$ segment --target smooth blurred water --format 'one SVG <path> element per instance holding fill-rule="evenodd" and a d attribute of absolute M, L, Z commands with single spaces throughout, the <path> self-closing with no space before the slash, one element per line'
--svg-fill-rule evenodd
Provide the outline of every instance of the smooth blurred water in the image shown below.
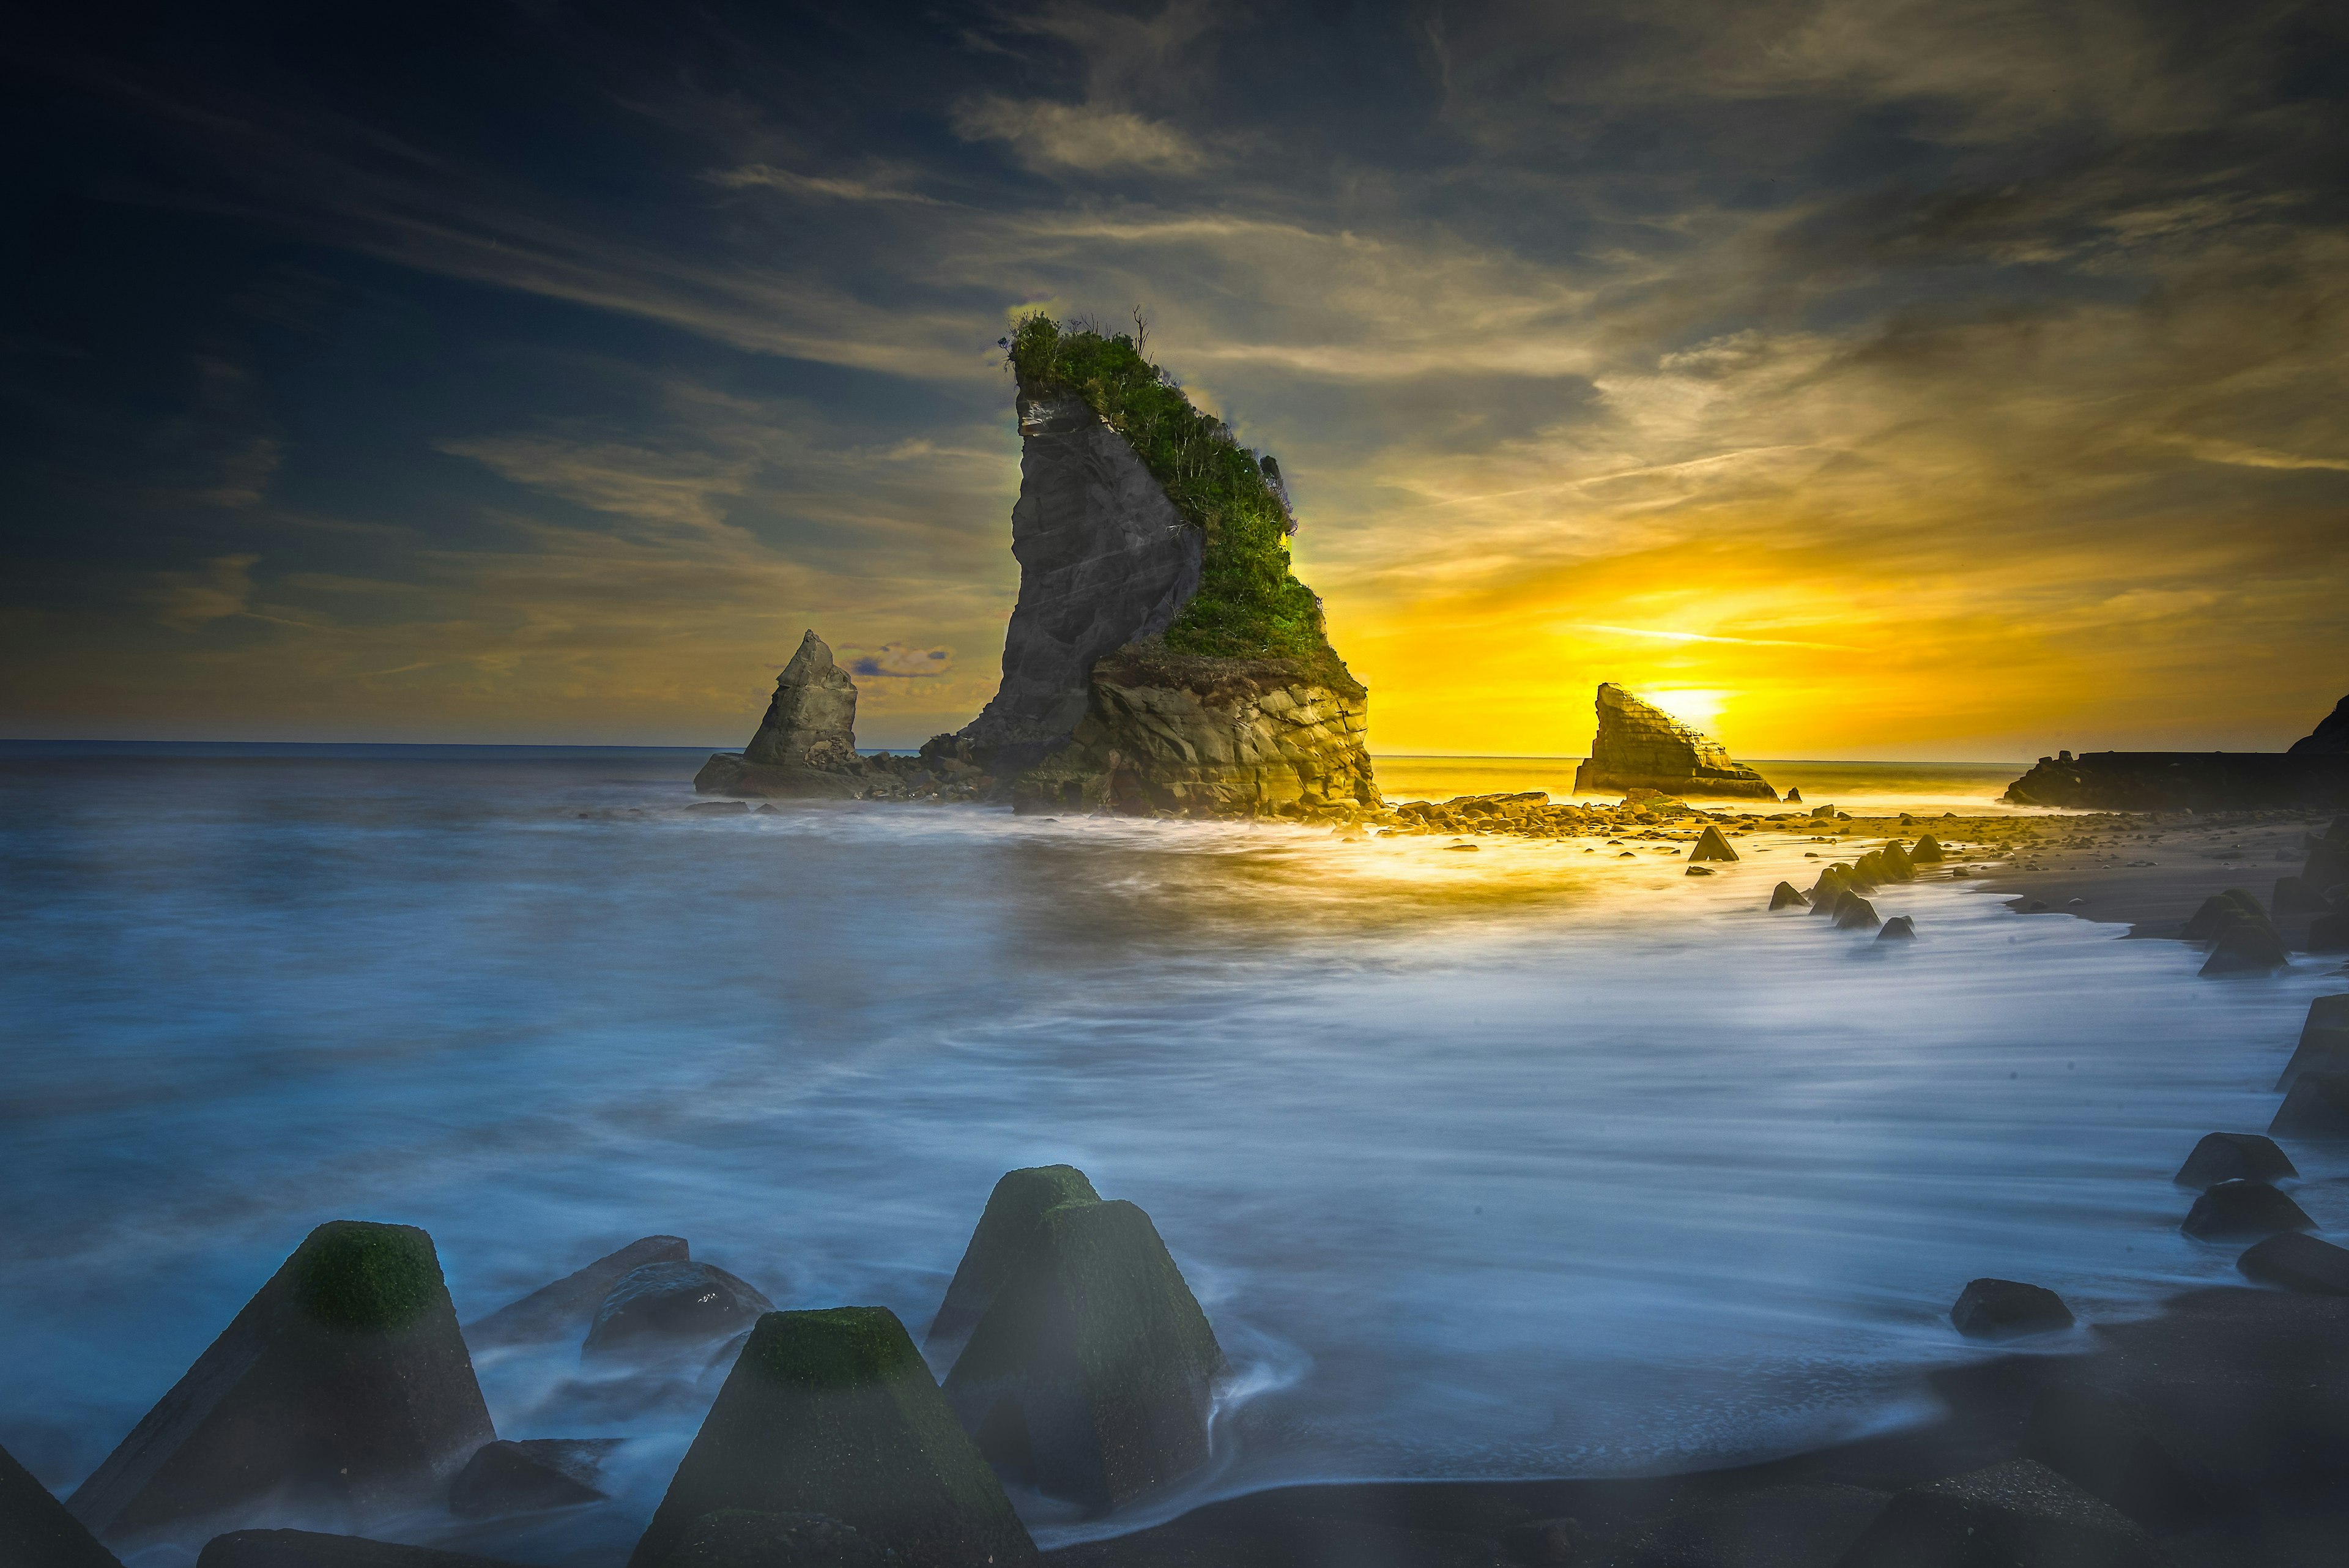
<path fill-rule="evenodd" d="M 1900 950 L 1763 907 L 1807 846 L 1760 836 L 1709 880 L 1657 854 L 1498 838 L 1468 854 L 1431 837 L 1346 843 L 1300 827 L 1017 817 L 980 807 L 823 805 L 740 817 L 687 814 L 694 755 L 664 752 L 0 758 L 0 1235 L 13 1266 L 0 1272 L 0 1442 L 60 1490 L 96 1464 L 316 1221 L 345 1216 L 426 1226 L 468 1320 L 641 1233 L 670 1231 L 791 1307 L 875 1302 L 924 1330 L 995 1178 L 1010 1167 L 1066 1159 L 1154 1216 L 1240 1370 L 1210 1474 L 1117 1529 L 1212 1494 L 1307 1477 L 1585 1474 L 1730 1462 L 1917 1417 L 1916 1372 L 1971 1355 L 1942 1315 L 1966 1280 L 1985 1273 L 2047 1283 L 2090 1319 L 2138 1313 L 2177 1285 L 2231 1277 L 2232 1251 L 2187 1241 L 2169 1175 L 2201 1132 L 2264 1127 L 2305 1001 L 2338 977 L 2199 981 L 2198 953 L 2078 921 L 2022 918 L 1949 880 L 1887 891 L 1878 907 L 1916 916 L 1921 940 Z M 619 1563 L 716 1386 L 599 1385 L 567 1350 L 481 1359 L 502 1436 L 626 1436 L 615 1502 L 491 1536 L 419 1518 L 404 1531 L 539 1563 Z M 2303 1148 L 2302 1202 L 2329 1226 L 2349 1221 L 2349 1162 Z"/>

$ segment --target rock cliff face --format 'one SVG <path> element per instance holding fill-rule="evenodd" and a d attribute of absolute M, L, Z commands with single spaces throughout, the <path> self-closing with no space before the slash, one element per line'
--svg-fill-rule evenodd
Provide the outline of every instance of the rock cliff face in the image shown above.
<path fill-rule="evenodd" d="M 1017 410 L 1022 439 L 1022 486 L 1013 511 L 1012 550 L 1021 567 L 1020 587 L 1007 635 L 1000 690 L 962 734 L 999 773 L 1032 763 L 1064 742 L 1088 710 L 1091 671 L 1098 659 L 1128 643 L 1163 633 L 1199 587 L 1204 536 L 1186 524 L 1129 444 L 1103 423 L 1081 397 L 1065 390 L 1019 395 Z"/>
<path fill-rule="evenodd" d="M 1086 710 L 1066 744 L 1015 783 L 1015 807 L 1026 812 L 1096 808 L 1125 815 L 1243 815 L 1381 805 L 1365 743 L 1369 692 L 1333 659 L 1327 670 L 1308 670 L 1297 660 L 1207 659 L 1134 644 L 1102 659 L 1092 670 Z"/>
<path fill-rule="evenodd" d="M 2344 697 L 2327 717 L 2321 721 L 2311 734 L 2294 742 L 2288 750 L 2288 755 L 2349 755 L 2349 697 Z"/>
<path fill-rule="evenodd" d="M 1777 799 L 1776 792 L 1755 770 L 1736 762 L 1719 744 L 1612 683 L 1601 683 L 1596 694 L 1598 726 L 1588 759 L 1578 767 L 1574 786 L 1578 793 L 1647 788 L 1679 794 Z"/>
<path fill-rule="evenodd" d="M 740 753 L 714 753 L 696 776 L 695 788 L 701 793 L 796 798 L 853 798 L 865 793 L 864 770 L 855 751 L 854 730 L 857 692 L 848 674 L 837 667 L 828 646 L 811 628 L 780 675 L 773 698 L 754 735 Z"/>

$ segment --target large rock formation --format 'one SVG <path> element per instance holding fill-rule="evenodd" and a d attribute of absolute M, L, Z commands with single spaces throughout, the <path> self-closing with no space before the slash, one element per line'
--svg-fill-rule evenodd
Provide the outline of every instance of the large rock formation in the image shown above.
<path fill-rule="evenodd" d="M 189 1371 L 68 1500 L 68 1508 L 103 1540 L 131 1540 L 190 1521 L 234 1515 L 261 1498 L 364 1520 L 439 1501 L 441 1485 L 472 1451 L 495 1437 L 429 1235 L 412 1227 L 336 1220 L 317 1227 Z"/>
<path fill-rule="evenodd" d="M 1574 789 L 1588 793 L 1648 788 L 1676 795 L 1724 796 L 1776 800 L 1776 791 L 1756 771 L 1734 761 L 1720 744 L 1612 683 L 1601 683 L 1596 692 L 1598 725 L 1589 757 L 1578 769 Z"/>
<path fill-rule="evenodd" d="M 2295 749 L 2291 753 L 2109 753 L 2046 756 L 2009 787 L 2002 798 L 2009 804 L 2123 811 L 2336 808 L 2349 806 L 2349 755 Z"/>
<path fill-rule="evenodd" d="M 741 753 L 714 753 L 696 776 L 695 788 L 701 793 L 794 798 L 854 798 L 865 793 L 864 770 L 856 753 L 854 731 L 857 693 L 850 676 L 834 663 L 831 649 L 812 628 L 781 673 L 773 697 L 753 736 Z"/>
<path fill-rule="evenodd" d="M 471 1349 L 577 1338 L 585 1333 L 604 1300 L 623 1277 L 645 1264 L 689 1262 L 689 1246 L 684 1239 L 671 1236 L 644 1237 L 465 1326 L 463 1334 Z"/>
<path fill-rule="evenodd" d="M 2311 734 L 2294 742 L 2288 750 L 2288 755 L 2349 755 L 2349 696 L 2344 696 L 2327 717 L 2321 721 Z"/>

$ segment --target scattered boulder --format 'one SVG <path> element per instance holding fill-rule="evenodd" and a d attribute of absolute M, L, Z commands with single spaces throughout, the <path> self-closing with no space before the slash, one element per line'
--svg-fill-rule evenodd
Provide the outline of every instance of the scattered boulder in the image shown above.
<path fill-rule="evenodd" d="M 1717 826 L 1707 826 L 1690 852 L 1692 861 L 1737 861 L 1740 857 Z"/>
<path fill-rule="evenodd" d="M 774 1513 L 724 1508 L 695 1520 L 660 1568 L 903 1568 L 904 1559 L 867 1536 L 830 1516 L 802 1512 Z"/>
<path fill-rule="evenodd" d="M 2314 1223 L 2290 1197 L 2262 1181 L 2234 1179 L 2217 1183 L 2199 1195 L 2180 1228 L 2184 1233 L 2199 1241 L 2241 1240 L 2288 1231 L 2317 1229 Z"/>
<path fill-rule="evenodd" d="M 499 1560 L 357 1537 L 286 1529 L 251 1529 L 221 1534 L 208 1542 L 197 1559 L 196 1568 L 514 1568 L 513 1564 Z"/>
<path fill-rule="evenodd" d="M 597 1485 L 602 1460 L 621 1438 L 496 1440 L 479 1449 L 450 1483 L 450 1511 L 461 1517 L 477 1518 L 543 1511 L 595 1501 L 608 1495 Z"/>
<path fill-rule="evenodd" d="M 1913 864 L 1940 863 L 1946 859 L 1945 851 L 1934 836 L 1929 834 L 1920 838 L 1908 852 L 1909 857 Z"/>
<path fill-rule="evenodd" d="M 1916 935 L 1912 916 L 1896 916 L 1885 921 L 1878 935 L 1877 940 L 1914 940 Z"/>
<path fill-rule="evenodd" d="M 2201 1191 L 2227 1180 L 2272 1181 L 2297 1178 L 2299 1173 L 2287 1155 L 2269 1137 L 2259 1135 L 2212 1132 L 2201 1138 L 2172 1180 L 2175 1185 Z"/>
<path fill-rule="evenodd" d="M 987 1462 L 962 1429 L 901 1323 L 885 1307 L 770 1313 L 759 1320 L 630 1560 L 630 1568 L 660 1568 L 698 1520 L 719 1510 L 825 1514 L 901 1555 L 911 1568 L 961 1568 L 989 1562 L 997 1568 L 1040 1568 L 1040 1559 Z"/>
<path fill-rule="evenodd" d="M 1810 900 L 1789 882 L 1780 881 L 1774 888 L 1769 907 L 1772 911 L 1791 908 L 1809 908 Z"/>
<path fill-rule="evenodd" d="M 2057 1293 L 2037 1285 L 1984 1277 L 1969 1282 L 1950 1313 L 1951 1322 L 1961 1334 L 1970 1338 L 2005 1339 L 2071 1328 L 2076 1320 Z"/>
<path fill-rule="evenodd" d="M 1207 1418 L 1213 1383 L 1226 1365 L 1212 1329 L 1145 1212 L 1130 1202 L 1077 1200 L 1048 1210 L 944 1382 L 945 1395 L 989 1459 L 1044 1490 L 1101 1512 L 1198 1468 L 1207 1458 Z"/>
<path fill-rule="evenodd" d="M 1691 865 L 1684 871 L 1684 877 L 1712 877 L 1717 874 L 1713 869 L 1705 866 Z"/>
<path fill-rule="evenodd" d="M 2268 1130 L 2271 1136 L 2314 1140 L 2349 1139 L 2349 1073 L 2303 1070 L 2296 1078 Z"/>
<path fill-rule="evenodd" d="M 598 1308 L 583 1346 L 585 1354 L 605 1355 L 707 1343 L 742 1331 L 774 1306 L 764 1294 L 735 1275 L 703 1262 L 674 1262 L 643 1264 L 618 1280 Z"/>
<path fill-rule="evenodd" d="M 2033 1459 L 2017 1459 L 1899 1492 L 1841 1562 L 1838 1568 L 2156 1568 L 2162 1561 L 2143 1530 L 2117 1510 Z"/>
<path fill-rule="evenodd" d="M 495 1436 L 429 1235 L 415 1227 L 333 1220 L 316 1227 L 190 1370 L 75 1492 L 67 1506 L 102 1539 L 129 1540 L 182 1521 L 228 1514 L 265 1496 L 364 1519 L 438 1501 L 442 1483 L 462 1459 Z"/>
<path fill-rule="evenodd" d="M 997 1182 L 925 1341 L 931 1348 L 953 1347 L 968 1337 L 1039 1231 L 1044 1213 L 1066 1202 L 1100 1200 L 1085 1174 L 1071 1165 L 1055 1165 L 1011 1170 Z"/>
<path fill-rule="evenodd" d="M 690 1258 L 686 1240 L 669 1236 L 644 1237 L 465 1326 L 463 1333 L 470 1345 L 476 1349 L 516 1344 L 543 1343 L 576 1337 L 592 1323 L 596 1309 L 622 1277 L 639 1266 L 658 1262 L 683 1262 Z"/>
<path fill-rule="evenodd" d="M 1870 901 L 1856 892 L 1847 892 L 1837 902 L 1834 916 L 1836 928 L 1843 929 L 1874 929 L 1882 922 Z"/>
<path fill-rule="evenodd" d="M 2249 1279 L 2303 1293 L 2349 1297 L 2349 1250 L 2296 1231 L 2287 1231 L 2269 1237 L 2250 1248 L 2238 1260 L 2238 1269 Z"/>
<path fill-rule="evenodd" d="M 2044 1390 L 2035 1403 L 2022 1442 L 2021 1457 L 2037 1461 L 2132 1518 L 2158 1529 L 2175 1529 L 2189 1523 L 2209 1507 L 2204 1487 L 2178 1454 L 2179 1444 L 2157 1414 L 2137 1399 L 2102 1389 L 2067 1385 Z"/>
<path fill-rule="evenodd" d="M 0 1561 L 14 1568 L 122 1568 L 119 1562 L 60 1501 L 5 1449 L 0 1449 Z"/>

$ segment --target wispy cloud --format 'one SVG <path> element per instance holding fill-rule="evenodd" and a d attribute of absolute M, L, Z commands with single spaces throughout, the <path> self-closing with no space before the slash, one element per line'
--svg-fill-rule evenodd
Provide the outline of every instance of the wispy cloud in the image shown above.
<path fill-rule="evenodd" d="M 995 94 L 966 99 L 955 107 L 952 124 L 964 140 L 1005 141 L 1031 168 L 1093 172 L 1127 169 L 1190 175 L 1206 168 L 1211 161 L 1204 151 L 1175 128 L 1123 110 L 1047 100 L 1014 100 Z"/>

